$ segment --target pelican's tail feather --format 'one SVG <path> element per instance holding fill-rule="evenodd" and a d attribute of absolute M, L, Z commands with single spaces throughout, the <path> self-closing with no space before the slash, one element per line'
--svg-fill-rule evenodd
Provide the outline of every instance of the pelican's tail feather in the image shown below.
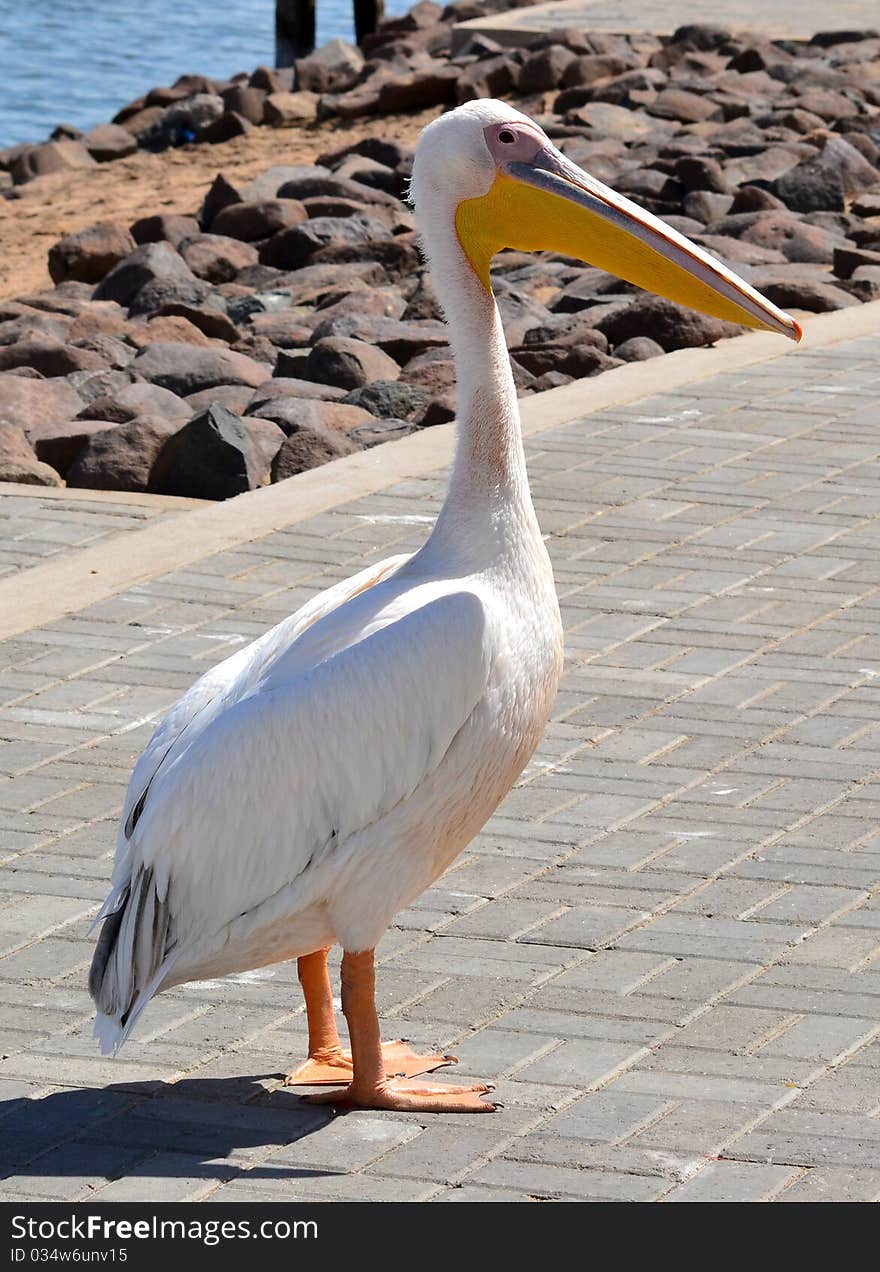
<path fill-rule="evenodd" d="M 151 868 L 140 868 L 132 878 L 120 897 L 118 906 L 106 915 L 95 950 L 89 976 L 89 990 L 98 1010 L 95 1032 L 103 1054 L 116 1053 L 127 1037 L 137 1017 L 158 988 L 167 970 L 167 947 L 170 912 L 167 896 L 159 900 Z"/>

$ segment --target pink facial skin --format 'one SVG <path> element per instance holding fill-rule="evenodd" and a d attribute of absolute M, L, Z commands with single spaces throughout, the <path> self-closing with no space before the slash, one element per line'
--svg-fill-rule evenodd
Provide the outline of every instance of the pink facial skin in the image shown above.
<path fill-rule="evenodd" d="M 533 125 L 516 122 L 489 125 L 483 130 L 486 143 L 497 165 L 501 168 L 512 162 L 520 162 L 531 163 L 549 144 L 546 136 Z"/>

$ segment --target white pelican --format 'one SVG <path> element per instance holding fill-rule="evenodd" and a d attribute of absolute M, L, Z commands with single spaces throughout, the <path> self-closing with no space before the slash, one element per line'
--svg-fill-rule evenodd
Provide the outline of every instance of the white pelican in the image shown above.
<path fill-rule="evenodd" d="M 449 1058 L 415 1055 L 400 1042 L 381 1045 L 374 999 L 374 949 L 395 915 L 435 881 L 480 829 L 516 780 L 542 738 L 562 669 L 562 629 L 551 567 L 530 497 L 512 373 L 489 275 L 491 257 L 503 247 L 564 252 L 708 314 L 799 339 L 798 325 L 695 244 L 568 162 L 536 124 L 504 102 L 475 100 L 428 125 L 418 143 L 411 190 L 436 289 L 444 306 L 458 374 L 458 449 L 445 502 L 427 543 L 413 555 L 390 558 L 327 590 L 278 626 L 204 675 L 169 711 L 137 764 L 127 793 L 111 887 L 89 979 L 102 1049 L 116 1051 L 153 995 L 183 982 L 243 971 L 297 956 L 309 1027 L 309 1059 L 289 1076 L 295 1083 L 349 1083 L 345 1089 L 306 1096 L 338 1106 L 427 1111 L 492 1111 L 484 1086 L 425 1085 L 410 1081 Z M 342 946 L 342 1006 L 351 1039 L 351 1058 L 340 1049 L 325 956 L 334 942 Z"/>

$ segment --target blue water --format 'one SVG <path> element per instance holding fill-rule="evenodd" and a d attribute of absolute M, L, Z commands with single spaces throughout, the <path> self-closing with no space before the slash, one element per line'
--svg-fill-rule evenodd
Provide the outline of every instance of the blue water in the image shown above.
<path fill-rule="evenodd" d="M 123 104 L 155 85 L 169 84 L 181 74 L 191 72 L 222 78 L 274 61 L 274 0 L 227 0 L 221 5 L 177 0 L 0 0 L 0 147 L 24 141 L 42 141 L 57 123 L 65 121 L 85 130 L 112 117 Z M 318 43 L 336 36 L 353 39 L 351 0 L 318 0 Z M 388 15 L 405 12 L 410 0 L 385 0 Z"/>

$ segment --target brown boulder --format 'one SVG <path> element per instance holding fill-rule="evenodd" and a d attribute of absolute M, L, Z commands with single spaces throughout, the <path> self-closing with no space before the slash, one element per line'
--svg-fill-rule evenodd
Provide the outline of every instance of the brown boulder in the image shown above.
<path fill-rule="evenodd" d="M 90 283 L 97 283 L 136 248 L 135 240 L 125 227 L 115 222 L 100 222 L 60 239 L 50 248 L 48 258 L 48 269 L 53 282 L 59 283 L 69 279 Z"/>
<path fill-rule="evenodd" d="M 275 457 L 272 468 L 272 480 L 277 482 L 302 472 L 322 465 L 334 459 L 357 452 L 358 448 L 345 434 L 335 430 L 313 426 L 299 429 L 287 438 Z"/>
<path fill-rule="evenodd" d="M 294 92 L 280 91 L 271 93 L 265 98 L 261 122 L 272 127 L 283 127 L 301 122 L 316 119 L 318 98 L 315 92 L 301 90 Z"/>
<path fill-rule="evenodd" d="M 45 143 L 27 149 L 16 157 L 10 165 L 10 171 L 15 184 L 23 184 L 40 176 L 63 170 L 93 166 L 96 162 L 80 142 L 64 139 Z"/>
<path fill-rule="evenodd" d="M 209 233 L 184 241 L 180 249 L 181 256 L 195 276 L 213 284 L 233 281 L 240 270 L 257 263 L 258 253 L 256 248 L 235 238 Z"/>
<path fill-rule="evenodd" d="M 107 490 L 144 491 L 148 489 L 151 469 L 165 442 L 172 433 L 182 426 L 182 421 L 147 415 L 92 434 L 67 471 L 67 484 L 71 487 Z"/>
<path fill-rule="evenodd" d="M 683 348 L 710 345 L 727 336 L 738 333 L 739 328 L 731 324 L 696 312 L 660 297 L 643 296 L 599 320 L 596 326 L 608 339 L 612 346 L 616 346 L 633 337 L 648 337 L 658 343 L 666 352 Z"/>
<path fill-rule="evenodd" d="M 230 204 L 220 211 L 211 223 L 211 233 L 249 242 L 267 238 L 283 230 L 308 220 L 308 212 L 297 199 L 273 199 L 255 203 Z"/>
<path fill-rule="evenodd" d="M 65 376 L 78 371 L 93 371 L 107 369 L 108 363 L 104 357 L 90 350 L 67 345 L 54 338 L 35 333 L 12 344 L 0 347 L 0 372 L 22 367 L 30 367 L 49 378 Z"/>
<path fill-rule="evenodd" d="M 162 342 L 149 345 L 140 351 L 132 364 L 132 370 L 149 382 L 160 385 L 181 397 L 219 385 L 242 384 L 256 388 L 269 377 L 266 367 L 246 356 L 221 347 L 199 348 L 186 344 Z"/>
<path fill-rule="evenodd" d="M 331 337 L 318 340 L 310 350 L 304 368 L 303 378 L 331 384 L 349 390 L 357 388 L 376 380 L 394 380 L 399 377 L 400 371 L 397 363 L 382 350 L 360 340 L 346 337 Z"/>
<path fill-rule="evenodd" d="M 100 163 L 115 160 L 135 153 L 137 149 L 137 142 L 131 132 L 120 125 L 111 123 L 99 125 L 86 134 L 83 140 L 84 146 L 93 159 Z"/>
<path fill-rule="evenodd" d="M 140 245 L 152 242 L 167 241 L 176 248 L 182 240 L 196 236 L 200 233 L 199 223 L 195 218 L 176 214 L 158 214 L 140 218 L 131 225 L 130 232 L 136 243 Z"/>
<path fill-rule="evenodd" d="M 248 416 L 272 421 L 282 429 L 285 434 L 293 433 L 300 428 L 318 426 L 346 433 L 372 420 L 372 414 L 365 409 L 356 405 L 310 399 L 301 399 L 285 396 L 269 399 L 255 407 L 248 409 Z"/>
<path fill-rule="evenodd" d="M 143 287 L 156 282 L 168 282 L 195 281 L 193 274 L 178 252 L 167 241 L 146 243 L 138 247 L 108 273 L 95 290 L 94 300 L 112 300 L 128 308 Z"/>
<path fill-rule="evenodd" d="M 56 424 L 61 421 L 72 420 L 84 404 L 77 391 L 62 380 L 27 379 L 22 375 L 0 374 L 0 424 L 13 424 L 26 431 L 43 424 Z"/>
<path fill-rule="evenodd" d="M 39 460 L 28 443 L 23 431 L 16 424 L 0 422 L 0 482 L 16 482 L 24 484 L 46 486 L 59 486 L 63 484 L 57 472 L 52 468 Z"/>
<path fill-rule="evenodd" d="M 91 419 L 79 419 L 60 423 L 39 425 L 29 433 L 29 441 L 39 459 L 48 464 L 63 476 L 93 435 L 117 427 L 114 421 Z"/>

